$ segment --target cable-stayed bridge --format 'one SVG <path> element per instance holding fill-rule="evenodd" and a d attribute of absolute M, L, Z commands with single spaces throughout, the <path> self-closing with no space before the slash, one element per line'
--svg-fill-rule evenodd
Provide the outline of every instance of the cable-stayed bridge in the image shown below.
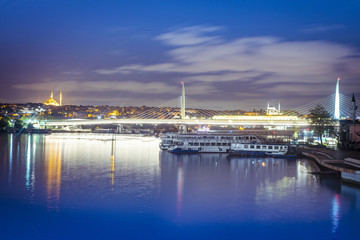
<path fill-rule="evenodd" d="M 222 125 L 245 126 L 263 125 L 264 126 L 305 126 L 310 125 L 306 117 L 309 113 L 309 111 L 319 105 L 323 106 L 333 117 L 335 114 L 335 105 L 336 93 L 302 106 L 288 110 L 282 110 L 278 115 L 244 115 L 245 111 L 241 110 L 241 105 L 238 110 L 219 110 L 210 106 L 202 105 L 197 102 L 188 101 L 185 106 L 185 89 L 183 84 L 182 95 L 159 105 L 130 118 L 112 119 L 70 119 L 42 122 L 41 125 L 46 126 L 68 126 L 91 125 L 103 125 L 142 124 L 162 124 L 185 125 Z M 339 94 L 339 108 L 341 117 L 345 117 L 350 116 L 351 97 L 345 95 Z"/>

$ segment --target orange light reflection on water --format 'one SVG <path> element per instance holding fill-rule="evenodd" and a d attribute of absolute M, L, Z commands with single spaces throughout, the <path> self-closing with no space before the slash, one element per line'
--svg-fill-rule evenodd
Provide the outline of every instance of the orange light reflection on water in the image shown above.
<path fill-rule="evenodd" d="M 50 150 L 47 157 L 48 159 L 47 164 L 48 162 L 47 173 L 47 203 L 48 209 L 58 209 L 58 202 L 60 197 L 61 179 L 61 169 L 62 165 L 61 150 L 61 145 L 57 142 L 52 142 L 47 144 L 51 145 L 49 146 Z"/>

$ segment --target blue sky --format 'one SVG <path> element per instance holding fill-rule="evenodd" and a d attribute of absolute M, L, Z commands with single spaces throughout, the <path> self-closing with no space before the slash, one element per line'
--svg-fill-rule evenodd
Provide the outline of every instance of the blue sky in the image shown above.
<path fill-rule="evenodd" d="M 274 104 L 280 101 L 284 107 L 296 107 L 334 93 L 337 76 L 341 77 L 341 92 L 347 95 L 360 93 L 360 0 L 337 1 L 333 0 L 271 1 L 148 1 L 104 1 L 26 0 L 20 1 L 0 0 L 0 102 L 43 102 L 52 90 L 63 91 L 65 104 L 127 105 L 157 105 L 180 96 L 180 81 L 185 82 L 189 104 L 194 103 L 205 106 L 224 106 L 244 108 L 265 108 L 268 100 Z"/>

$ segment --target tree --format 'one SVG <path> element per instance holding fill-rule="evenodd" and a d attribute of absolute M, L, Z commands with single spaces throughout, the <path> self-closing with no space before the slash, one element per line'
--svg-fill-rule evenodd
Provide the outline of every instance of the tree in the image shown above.
<path fill-rule="evenodd" d="M 2 116 L 1 118 L 0 116 L 0 131 L 3 130 L 5 130 L 6 127 L 9 127 L 10 118 L 6 116 Z"/>
<path fill-rule="evenodd" d="M 18 119 L 17 121 L 16 119 L 14 126 L 17 132 L 18 132 L 23 128 L 24 124 L 22 120 Z"/>
<path fill-rule="evenodd" d="M 334 131 L 334 125 L 335 123 L 333 119 L 332 120 L 331 115 L 323 106 L 319 105 L 318 104 L 315 108 L 310 110 L 309 118 L 310 122 L 311 128 L 314 132 L 316 136 L 320 137 L 321 145 L 323 145 L 322 137 L 325 132 L 329 132 L 330 133 Z"/>

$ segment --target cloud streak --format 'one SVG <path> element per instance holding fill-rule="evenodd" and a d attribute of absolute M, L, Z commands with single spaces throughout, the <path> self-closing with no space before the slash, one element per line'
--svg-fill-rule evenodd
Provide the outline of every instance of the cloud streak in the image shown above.
<path fill-rule="evenodd" d="M 354 55 L 355 49 L 345 45 L 324 41 L 286 41 L 275 37 L 267 36 L 226 40 L 220 36 L 213 36 L 221 27 L 206 27 L 197 26 L 181 29 L 160 35 L 156 39 L 174 48 L 166 53 L 171 59 L 167 62 L 152 64 L 140 64 L 124 65 L 113 68 L 106 68 L 95 70 L 100 75 L 127 74 L 146 72 L 167 73 L 179 73 L 188 75 L 181 80 L 196 82 L 235 81 L 243 82 L 263 76 L 259 83 L 294 82 L 302 83 L 327 82 L 331 79 L 336 79 L 339 73 L 337 67 L 342 66 L 342 74 L 351 77 L 359 74 L 359 70 L 355 66 L 360 65 L 360 58 L 348 57 Z"/>
<path fill-rule="evenodd" d="M 326 25 L 320 24 L 314 24 L 312 25 L 306 26 L 301 29 L 302 32 L 309 33 L 325 32 L 330 31 L 337 30 L 345 28 L 345 26 L 341 24 Z"/>

